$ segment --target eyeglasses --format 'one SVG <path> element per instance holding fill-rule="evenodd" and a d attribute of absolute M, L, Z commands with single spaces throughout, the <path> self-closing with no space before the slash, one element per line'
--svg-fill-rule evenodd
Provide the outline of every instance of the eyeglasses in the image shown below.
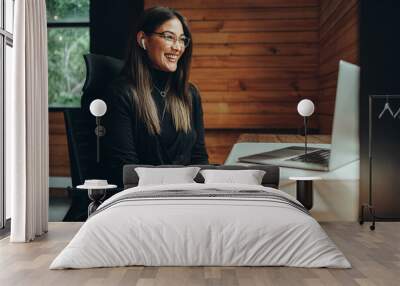
<path fill-rule="evenodd" d="M 190 38 L 185 36 L 182 36 L 178 38 L 175 34 L 171 32 L 166 31 L 164 32 L 159 32 L 161 33 L 156 32 L 152 32 L 151 34 L 155 34 L 164 39 L 167 43 L 174 44 L 174 45 L 178 42 L 179 44 L 185 48 L 186 48 L 189 46 L 190 42 Z"/>

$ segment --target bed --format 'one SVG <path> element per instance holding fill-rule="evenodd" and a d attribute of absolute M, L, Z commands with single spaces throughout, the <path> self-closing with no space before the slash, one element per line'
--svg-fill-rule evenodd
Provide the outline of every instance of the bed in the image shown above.
<path fill-rule="evenodd" d="M 152 266 L 276 266 L 350 268 L 350 264 L 343 254 L 330 239 L 318 223 L 296 199 L 278 189 L 279 177 L 279 168 L 274 166 L 241 167 L 237 166 L 198 166 L 202 169 L 261 169 L 266 170 L 260 185 L 255 185 L 232 183 L 203 183 L 204 179 L 200 173 L 195 178 L 195 183 L 138 186 L 138 175 L 135 170 L 136 165 L 124 166 L 124 184 L 126 189 L 105 201 L 93 215 L 89 217 L 75 236 L 50 265 L 50 269 L 109 267 L 137 265 Z"/>

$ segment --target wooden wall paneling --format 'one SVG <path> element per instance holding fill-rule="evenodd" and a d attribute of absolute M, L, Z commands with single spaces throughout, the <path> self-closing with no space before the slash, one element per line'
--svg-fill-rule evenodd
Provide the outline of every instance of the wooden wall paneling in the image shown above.
<path fill-rule="evenodd" d="M 217 20 L 189 21 L 190 26 L 192 32 L 234 32 L 234 33 L 243 31 L 244 32 L 248 32 L 250 31 L 255 32 L 278 31 L 318 31 L 319 24 L 318 19 L 314 18 L 307 19 L 258 19 L 249 21 L 239 20 L 223 20 L 221 19 Z"/>
<path fill-rule="evenodd" d="M 235 68 L 216 67 L 200 68 L 193 68 L 191 75 L 194 82 L 198 79 L 205 80 L 214 80 L 218 79 L 225 80 L 234 80 L 238 81 L 247 80 L 253 80 L 257 79 L 261 80 L 270 79 L 276 80 L 283 79 L 289 80 L 306 79 L 313 80 L 316 86 L 318 84 L 316 74 L 318 68 L 312 67 L 287 67 L 281 66 L 279 67 L 265 67 L 261 68 L 257 67 Z"/>
<path fill-rule="evenodd" d="M 264 103 L 254 102 L 244 102 L 246 103 L 238 102 L 233 103 L 229 102 L 220 102 L 216 103 L 208 102 L 203 102 L 203 112 L 210 114 L 272 114 L 276 113 L 283 114 L 290 114 L 297 111 L 297 102 L 274 103 L 274 105 L 269 104 L 268 102 Z"/>
<path fill-rule="evenodd" d="M 325 132 L 322 134 L 331 134 L 333 121 L 333 117 L 334 116 L 330 115 L 319 114 L 318 117 L 319 122 L 318 122 L 321 132 Z"/>
<path fill-rule="evenodd" d="M 319 98 L 320 101 L 327 101 L 333 98 L 335 98 L 336 92 L 336 86 L 332 87 L 327 87 L 321 90 L 321 91 L 318 98 Z"/>
<path fill-rule="evenodd" d="M 214 32 L 208 33 L 204 32 L 194 33 L 193 36 L 193 42 L 201 44 L 215 44 L 238 43 L 250 43 L 254 44 L 263 43 L 314 43 L 318 41 L 318 32 L 312 31 L 296 31 L 294 32 L 291 31 L 287 32 L 268 32 L 246 33 L 236 33 Z"/>
<path fill-rule="evenodd" d="M 285 102 L 293 91 L 297 94 L 301 94 L 313 91 L 319 91 L 313 88 L 319 84 L 313 79 L 307 82 L 299 80 L 294 77 L 285 81 L 277 79 L 272 79 L 268 80 L 264 79 L 225 79 L 217 80 L 197 79 L 193 80 L 193 83 L 198 86 L 200 91 L 217 92 L 219 91 L 224 92 L 236 92 L 245 91 L 252 92 L 263 91 L 266 98 L 270 97 L 277 91 L 286 91 L 288 94 L 282 94 L 281 100 Z M 244 101 L 248 101 L 248 99 L 243 99 Z M 302 87 L 306 87 L 305 89 L 301 89 Z M 269 92 L 265 92 L 267 88 Z"/>
<path fill-rule="evenodd" d="M 326 15 L 331 14 L 326 12 L 326 8 L 327 10 L 332 4 L 336 5 L 339 3 L 336 1 L 320 1 L 320 9 L 319 14 L 322 16 L 323 13 L 326 17 Z"/>
<path fill-rule="evenodd" d="M 229 153 L 232 147 L 236 142 L 241 134 L 241 130 L 207 130 L 205 137 L 206 145 L 209 156 L 210 163 L 217 164 L 223 164 Z"/>
<path fill-rule="evenodd" d="M 289 125 L 292 129 L 296 129 L 303 126 L 303 121 L 301 117 L 297 114 L 220 114 L 205 114 L 205 125 L 209 129 L 223 129 L 227 126 L 231 129 L 263 129 L 263 126 L 265 126 L 265 122 L 268 122 L 268 126 L 272 129 L 288 129 Z M 309 127 L 313 129 L 318 129 L 318 122 L 316 118 L 312 118 L 309 123 Z"/>
<path fill-rule="evenodd" d="M 333 72 L 326 75 L 321 75 L 320 80 L 320 86 L 322 90 L 323 90 L 327 88 L 333 89 L 332 88 L 336 89 L 334 94 L 336 94 L 336 90 L 337 80 L 338 75 L 337 72 Z"/>
<path fill-rule="evenodd" d="M 359 0 L 341 0 L 335 1 L 321 0 L 320 29 L 319 50 L 319 77 L 320 93 L 318 98 L 316 112 L 318 116 L 321 133 L 331 134 L 334 109 L 334 105 L 336 94 L 338 66 L 340 59 L 356 64 L 359 62 Z"/>
<path fill-rule="evenodd" d="M 346 30 L 340 30 L 336 31 L 342 36 L 335 38 L 333 35 L 331 40 L 326 44 L 322 41 L 321 49 L 321 53 L 320 64 L 323 66 L 331 59 L 336 56 L 339 56 L 347 52 L 346 51 L 355 47 L 357 50 L 358 46 L 358 28 L 356 23 L 355 23 Z"/>
<path fill-rule="evenodd" d="M 272 19 L 308 19 L 312 18 L 317 19 L 319 18 L 319 6 L 307 7 L 280 7 L 262 8 L 264 7 L 252 8 L 244 7 L 240 9 L 233 8 L 228 5 L 223 10 L 223 20 L 241 20 L 245 19 L 249 20 Z M 203 8 L 195 9 L 178 9 L 189 21 L 198 21 L 221 20 L 221 9 L 212 9 L 205 5 Z M 152 4 L 147 7 L 153 6 Z"/>
<path fill-rule="evenodd" d="M 255 68 L 269 68 L 286 66 L 288 70 L 304 70 L 302 69 L 311 70 L 314 72 L 317 70 L 318 66 L 317 62 L 319 58 L 315 55 L 297 56 L 279 56 L 279 57 L 271 55 L 255 56 L 241 55 L 243 56 L 225 55 L 195 56 L 192 62 L 192 68 L 218 67 L 223 68 L 244 68 L 248 67 Z"/>
<path fill-rule="evenodd" d="M 337 72 L 338 68 L 339 60 L 344 60 L 352 63 L 356 63 L 358 62 L 359 54 L 359 48 L 357 42 L 353 45 L 349 46 L 342 50 L 340 50 L 334 55 L 325 62 L 322 62 L 320 66 L 320 74 L 323 75 L 327 75 L 334 72 Z"/>
<path fill-rule="evenodd" d="M 330 3 L 329 10 L 327 11 L 322 11 L 321 9 L 320 16 L 320 27 L 324 26 L 324 25 L 332 27 L 343 20 L 346 20 L 345 16 L 353 7 L 358 6 L 358 1 L 360 0 L 349 0 L 347 1 L 340 0 L 336 1 L 328 1 L 334 3 Z M 327 2 L 324 0 L 322 0 L 322 2 Z"/>
<path fill-rule="evenodd" d="M 205 122 L 209 129 L 226 128 L 223 126 L 228 126 L 232 129 L 241 129 L 250 128 L 261 129 L 264 125 L 265 120 L 267 120 L 272 128 L 283 129 L 289 124 L 295 128 L 302 126 L 303 122 L 301 117 L 297 115 L 297 102 L 284 103 L 274 104 L 272 107 L 267 103 L 262 104 L 258 103 L 222 103 L 214 104 L 206 102 L 202 104 L 205 115 Z M 310 127 L 317 128 L 317 120 L 315 119 L 310 123 Z"/>
<path fill-rule="evenodd" d="M 351 0 L 347 1 L 341 1 L 345 4 L 339 6 L 338 8 L 325 23 L 320 22 L 320 38 L 322 41 L 326 41 L 328 36 L 330 32 L 340 29 L 345 26 L 352 25 L 358 22 L 358 9 L 357 0 Z"/>
<path fill-rule="evenodd" d="M 70 176 L 68 148 L 65 126 L 63 112 L 61 111 L 53 112 L 55 111 L 50 111 L 49 114 L 49 175 L 53 177 L 58 176 L 66 177 Z"/>
<path fill-rule="evenodd" d="M 316 108 L 316 112 L 320 115 L 324 115 L 331 116 L 334 112 L 335 105 L 335 101 L 333 100 L 329 100 L 327 101 L 319 101 L 319 103 L 317 107 Z"/>
<path fill-rule="evenodd" d="M 266 95 L 264 91 L 245 90 L 239 91 L 202 91 L 201 95 L 203 103 L 210 102 L 261 102 L 259 103 L 268 102 L 276 102 L 280 103 L 289 102 L 298 102 L 301 97 L 308 98 L 316 100 L 318 96 L 318 90 L 312 90 L 308 91 L 304 90 L 298 92 L 295 87 L 285 89 L 277 90 L 276 89 L 272 90 Z"/>
<path fill-rule="evenodd" d="M 299 56 L 305 56 L 309 55 L 318 57 L 318 52 L 319 46 L 314 43 L 292 44 L 271 43 L 243 44 L 196 44 L 193 50 L 193 60 L 195 60 L 197 56 L 249 56 L 247 57 L 256 56 L 291 56 L 292 59 Z"/>

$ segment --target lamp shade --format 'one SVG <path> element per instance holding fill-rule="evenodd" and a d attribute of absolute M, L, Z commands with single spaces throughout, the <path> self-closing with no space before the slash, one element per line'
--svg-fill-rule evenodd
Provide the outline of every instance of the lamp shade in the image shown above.
<path fill-rule="evenodd" d="M 104 115 L 105 114 L 107 110 L 107 106 L 105 102 L 104 101 L 99 99 L 96 99 L 92 101 L 89 108 L 92 115 L 96 117 L 100 117 Z"/>
<path fill-rule="evenodd" d="M 300 115 L 304 117 L 311 116 L 314 112 L 314 105 L 312 101 L 308 99 L 304 99 L 300 101 L 297 106 L 297 110 Z"/>

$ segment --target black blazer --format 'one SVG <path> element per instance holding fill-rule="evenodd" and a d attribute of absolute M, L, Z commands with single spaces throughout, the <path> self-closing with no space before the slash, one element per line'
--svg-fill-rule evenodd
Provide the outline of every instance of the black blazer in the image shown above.
<path fill-rule="evenodd" d="M 153 135 L 149 133 L 144 123 L 138 116 L 137 111 L 138 106 L 135 106 L 130 92 L 130 87 L 126 80 L 119 78 L 108 89 L 107 94 L 104 99 L 107 105 L 107 112 L 104 118 L 104 123 L 106 131 L 102 144 L 102 163 L 108 180 L 112 183 L 122 186 L 122 178 L 123 166 L 127 164 L 173 165 L 208 164 L 208 156 L 205 145 L 204 136 L 203 114 L 200 95 L 197 89 L 192 85 L 190 85 L 190 92 L 192 96 L 192 106 L 193 106 L 191 118 L 192 129 L 190 133 L 177 132 L 174 127 L 171 116 L 168 111 L 165 113 L 164 118 L 161 123 L 161 135 Z M 153 96 L 159 112 L 159 117 L 161 120 L 164 107 L 164 100 L 160 95 L 155 92 Z"/>

